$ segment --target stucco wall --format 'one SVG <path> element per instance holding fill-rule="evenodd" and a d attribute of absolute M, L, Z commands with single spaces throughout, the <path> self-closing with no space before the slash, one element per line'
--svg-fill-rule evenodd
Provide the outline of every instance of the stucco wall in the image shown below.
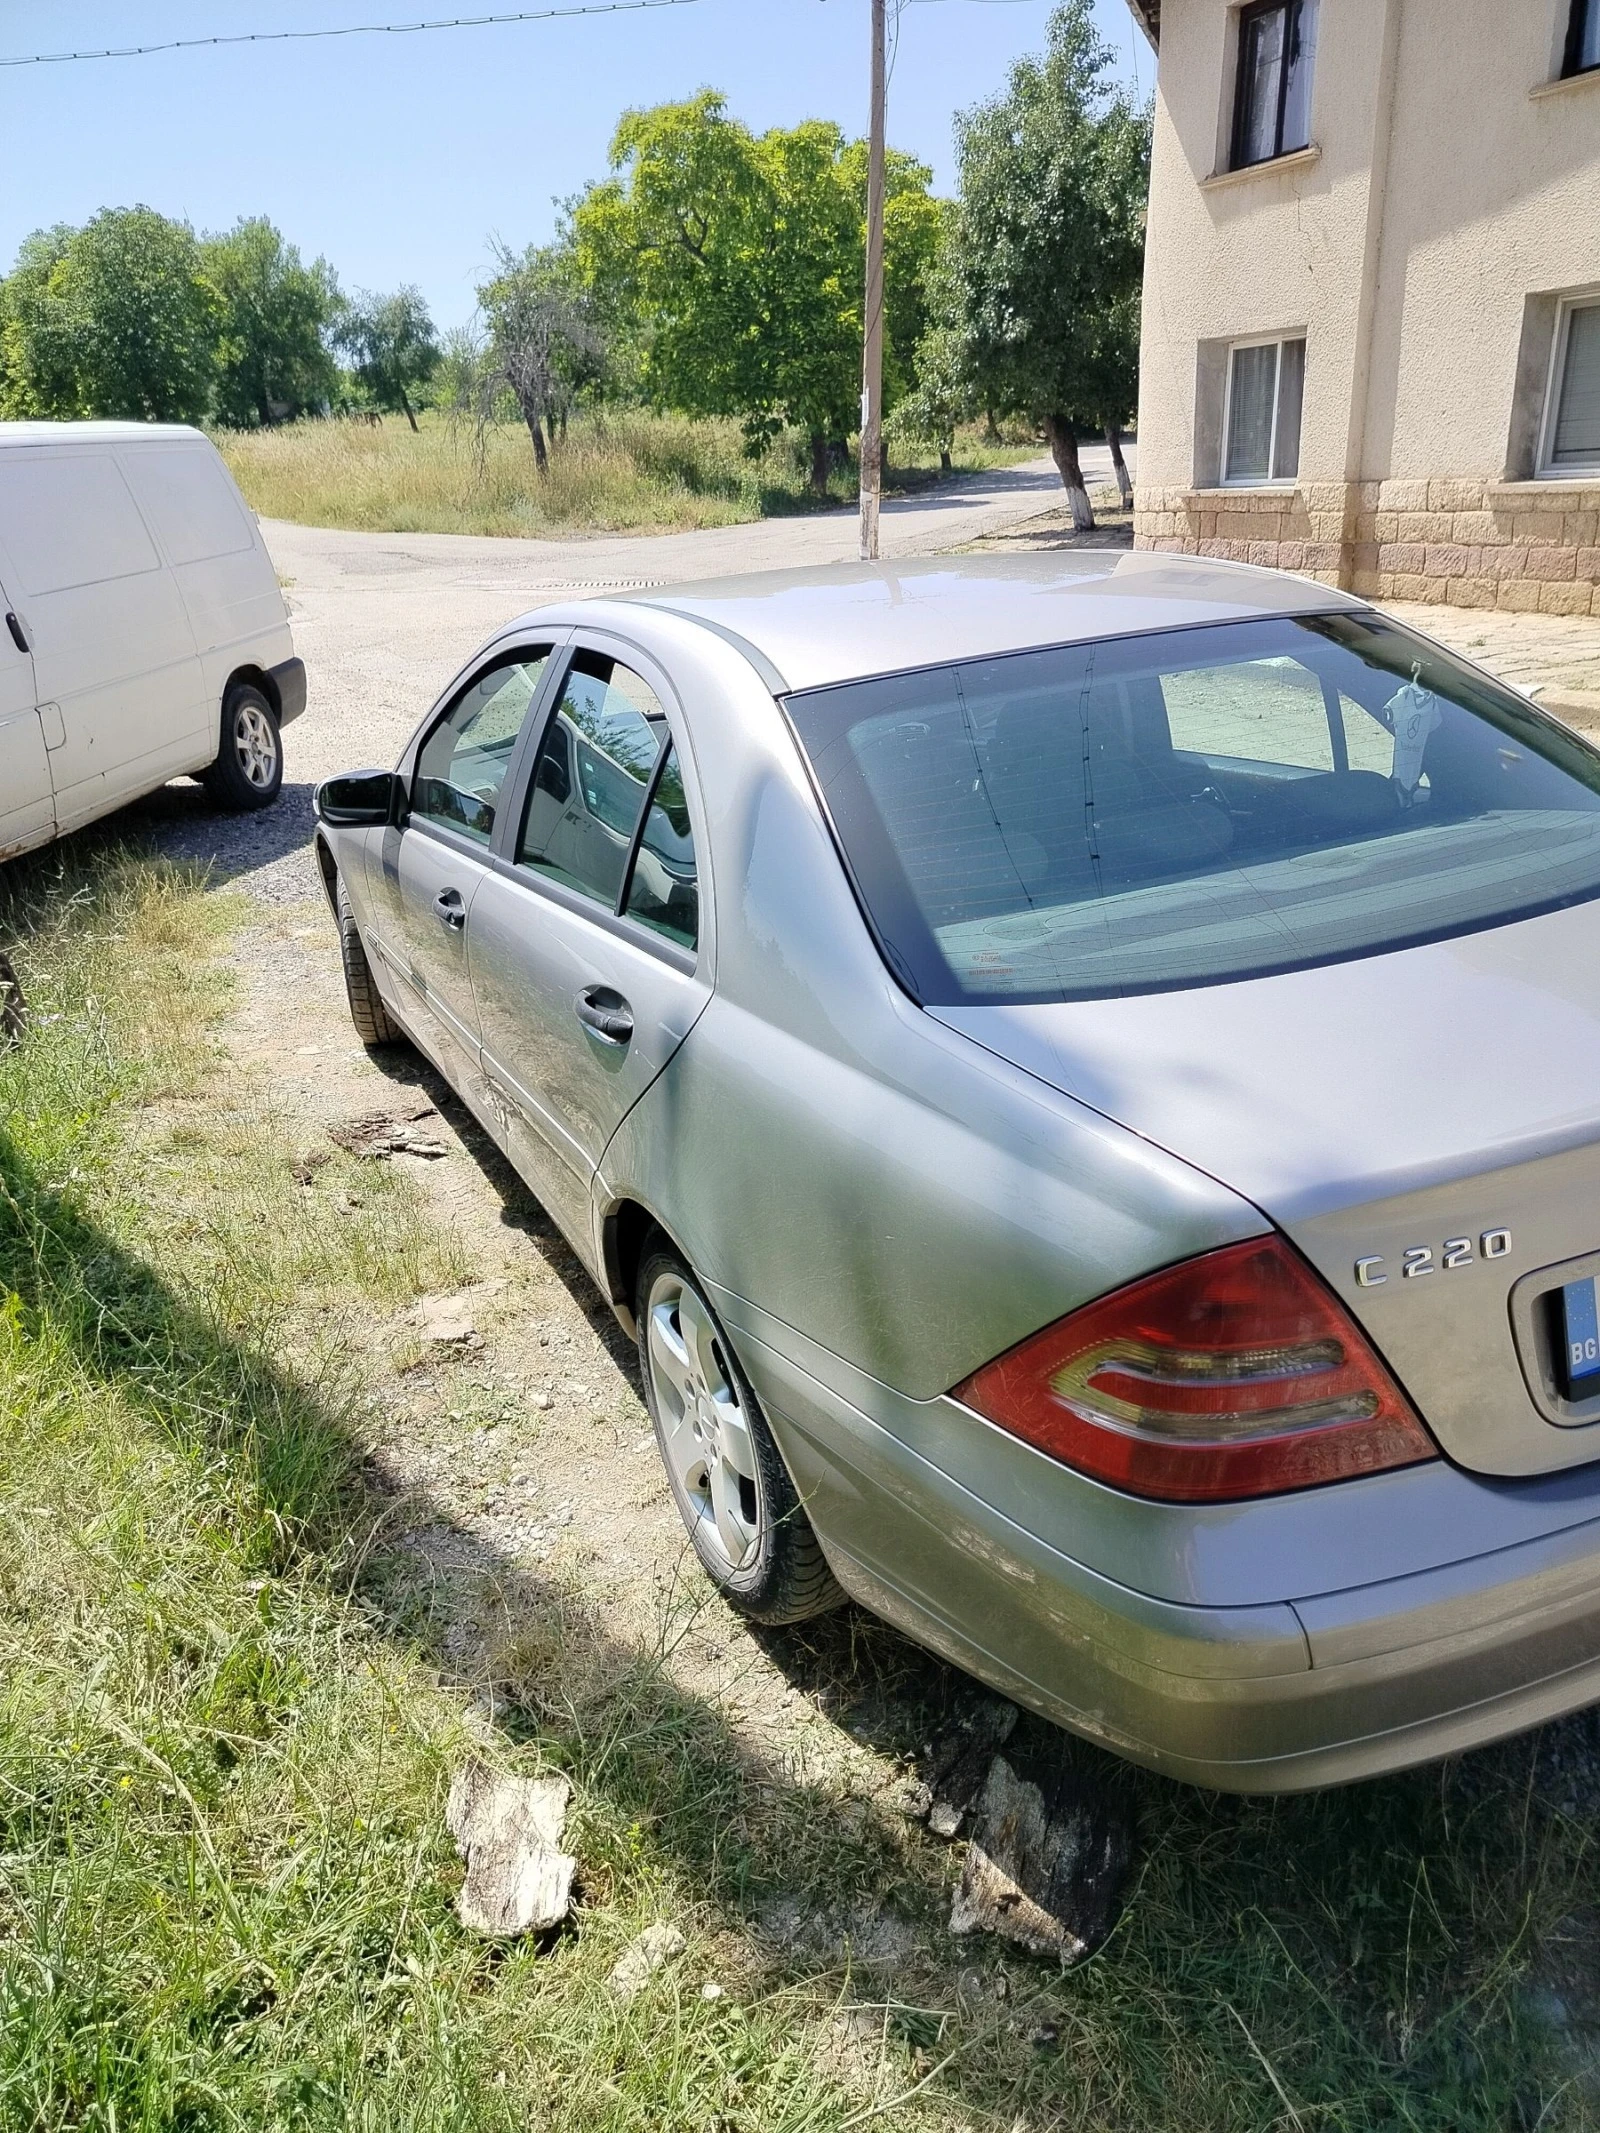
<path fill-rule="evenodd" d="M 1227 0 L 1165 0 L 1162 17 L 1140 407 L 1140 541 L 1281 561 L 1368 591 L 1514 605 L 1594 602 L 1600 481 L 1506 486 L 1533 468 L 1515 464 L 1520 364 L 1525 403 L 1540 351 L 1530 296 L 1600 284 L 1600 76 L 1551 88 L 1568 0 L 1322 0 L 1312 108 L 1313 151 L 1242 175 L 1224 175 L 1236 8 Z M 1228 340 L 1280 331 L 1307 333 L 1305 405 L 1297 490 L 1219 491 L 1217 385 Z M 1528 579 L 1518 560 L 1531 548 L 1563 550 L 1534 564 L 1559 576 Z M 1564 594 L 1529 594 L 1526 583 L 1567 586 Z"/>

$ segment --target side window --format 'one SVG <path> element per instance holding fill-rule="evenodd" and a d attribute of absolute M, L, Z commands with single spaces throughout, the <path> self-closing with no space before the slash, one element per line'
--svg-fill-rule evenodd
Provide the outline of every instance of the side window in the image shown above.
<path fill-rule="evenodd" d="M 497 806 L 516 743 L 541 682 L 551 649 L 540 646 L 497 664 L 468 684 L 427 739 L 419 756 L 412 797 L 412 814 L 487 844 L 493 833 Z"/>
<path fill-rule="evenodd" d="M 670 742 L 657 779 L 638 847 L 624 907 L 626 913 L 684 947 L 694 948 L 698 939 L 698 888 L 696 858 L 679 761 Z"/>
<path fill-rule="evenodd" d="M 1173 748 L 1198 756 L 1272 768 L 1327 772 L 1335 768 L 1326 704 L 1319 678 L 1294 660 L 1274 658 L 1235 665 L 1207 667 L 1167 673 L 1161 678 Z"/>
<path fill-rule="evenodd" d="M 652 690 L 634 671 L 604 655 L 581 650 L 572 660 L 559 701 L 549 721 L 536 760 L 517 855 L 518 861 L 616 909 L 647 789 L 667 734 L 663 708 Z"/>

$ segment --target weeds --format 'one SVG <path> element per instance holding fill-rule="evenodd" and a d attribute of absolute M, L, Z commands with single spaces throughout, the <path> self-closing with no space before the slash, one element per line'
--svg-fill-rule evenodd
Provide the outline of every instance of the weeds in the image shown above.
<path fill-rule="evenodd" d="M 427 414 L 417 435 L 398 417 L 372 426 L 328 419 L 251 432 L 220 432 L 216 440 L 253 508 L 265 516 L 349 529 L 525 535 L 565 531 L 679 530 L 729 524 L 817 507 L 805 480 L 806 458 L 796 437 L 781 436 L 755 461 L 746 456 L 738 423 L 617 410 L 576 416 L 552 452 L 549 475 L 537 477 L 527 433 L 519 424 L 490 428 L 481 462 L 469 429 Z M 1032 443 L 985 444 L 976 432 L 957 441 L 956 464 L 965 469 L 1013 462 L 1038 450 Z M 842 467 L 832 476 L 827 503 L 843 505 L 855 502 L 854 476 Z M 901 474 L 901 480 L 929 479 L 926 467 Z"/>

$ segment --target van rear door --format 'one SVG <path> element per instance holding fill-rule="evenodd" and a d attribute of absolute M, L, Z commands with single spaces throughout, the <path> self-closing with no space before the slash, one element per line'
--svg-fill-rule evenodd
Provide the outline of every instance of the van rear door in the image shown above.
<path fill-rule="evenodd" d="M 39 701 L 58 707 L 65 731 L 61 747 L 52 750 L 57 828 L 63 833 L 211 758 L 217 747 L 216 713 L 204 690 L 193 634 L 173 574 L 163 563 L 109 446 L 65 441 L 0 447 L 0 542 L 31 643 Z"/>
<path fill-rule="evenodd" d="M 219 706 L 227 674 L 248 654 L 267 667 L 291 655 L 284 602 L 274 570 L 251 514 L 215 447 L 198 433 L 119 445 L 118 457 L 141 509 L 165 551 L 185 603 L 214 705 Z"/>
<path fill-rule="evenodd" d="M 49 839 L 55 828 L 49 759 L 38 709 L 33 664 L 26 635 L 4 586 L 0 584 L 0 610 L 4 611 L 4 625 L 0 627 L 0 860 Z"/>

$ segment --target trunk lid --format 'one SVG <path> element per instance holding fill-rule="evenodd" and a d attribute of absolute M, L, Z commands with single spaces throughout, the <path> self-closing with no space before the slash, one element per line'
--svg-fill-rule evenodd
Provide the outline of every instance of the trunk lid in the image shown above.
<path fill-rule="evenodd" d="M 1600 1458 L 1600 1416 L 1559 1398 L 1556 1290 L 1600 1249 L 1600 905 L 1593 903 L 1444 942 L 1250 981 L 1117 1000 L 929 1009 L 939 1020 L 1246 1195 L 1318 1268 L 1384 1355 L 1447 1453 L 1466 1468 L 1493 1475 L 1532 1475 Z"/>

